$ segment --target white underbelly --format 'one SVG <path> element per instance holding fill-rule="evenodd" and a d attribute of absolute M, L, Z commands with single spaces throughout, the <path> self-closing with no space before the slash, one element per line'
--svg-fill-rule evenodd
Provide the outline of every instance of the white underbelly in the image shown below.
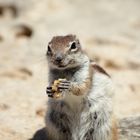
<path fill-rule="evenodd" d="M 81 108 L 83 104 L 83 97 L 85 96 L 78 96 L 71 94 L 73 93 L 68 93 L 67 95 L 66 93 L 65 99 L 64 97 L 65 102 L 69 105 L 71 109 L 76 110 L 81 110 Z"/>

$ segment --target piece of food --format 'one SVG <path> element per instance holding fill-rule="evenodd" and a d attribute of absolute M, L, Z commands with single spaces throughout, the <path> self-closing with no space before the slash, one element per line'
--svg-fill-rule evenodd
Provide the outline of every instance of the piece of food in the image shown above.
<path fill-rule="evenodd" d="M 55 98 L 59 98 L 63 95 L 62 94 L 58 89 L 58 86 L 61 81 L 66 80 L 67 79 L 57 79 L 59 80 L 55 80 L 52 86 L 52 90 L 54 91 L 53 97 Z"/>
<path fill-rule="evenodd" d="M 52 86 L 52 90 L 56 92 L 58 91 L 58 84 L 61 82 L 59 80 L 55 80 Z"/>

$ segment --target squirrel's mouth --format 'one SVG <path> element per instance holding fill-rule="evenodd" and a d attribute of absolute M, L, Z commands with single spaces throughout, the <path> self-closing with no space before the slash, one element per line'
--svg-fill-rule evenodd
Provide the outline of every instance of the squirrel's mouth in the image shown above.
<path fill-rule="evenodd" d="M 63 68 L 68 67 L 66 66 L 70 63 L 59 62 L 58 64 L 58 62 L 54 62 L 54 65 L 59 68 Z"/>
<path fill-rule="evenodd" d="M 67 67 L 67 65 L 61 64 L 57 65 L 58 68 L 63 68 Z"/>
<path fill-rule="evenodd" d="M 70 67 L 74 67 L 78 65 L 75 65 L 74 61 L 73 63 L 73 60 L 69 61 L 66 61 L 68 62 L 64 61 L 59 63 L 54 62 L 55 68 L 56 66 L 59 70 L 60 67 L 60 69 L 64 69 Z"/>

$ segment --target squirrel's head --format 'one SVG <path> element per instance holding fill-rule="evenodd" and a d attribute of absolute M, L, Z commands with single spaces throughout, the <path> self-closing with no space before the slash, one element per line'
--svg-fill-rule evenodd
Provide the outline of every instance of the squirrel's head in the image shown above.
<path fill-rule="evenodd" d="M 83 60 L 84 54 L 81 48 L 81 46 L 79 41 L 76 37 L 75 35 L 67 35 L 65 36 L 57 36 L 53 37 L 51 41 L 48 43 L 48 47 L 46 55 L 47 55 L 47 57 L 50 67 L 61 69 L 63 69 L 75 67 L 79 66 L 83 63 L 80 63 L 85 60 Z"/>

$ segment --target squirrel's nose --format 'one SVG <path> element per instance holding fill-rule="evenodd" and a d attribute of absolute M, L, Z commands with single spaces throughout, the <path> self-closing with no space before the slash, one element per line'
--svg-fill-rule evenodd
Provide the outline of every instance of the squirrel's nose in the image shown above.
<path fill-rule="evenodd" d="M 63 57 L 61 56 L 57 56 L 55 59 L 56 62 L 59 63 L 62 61 Z"/>

